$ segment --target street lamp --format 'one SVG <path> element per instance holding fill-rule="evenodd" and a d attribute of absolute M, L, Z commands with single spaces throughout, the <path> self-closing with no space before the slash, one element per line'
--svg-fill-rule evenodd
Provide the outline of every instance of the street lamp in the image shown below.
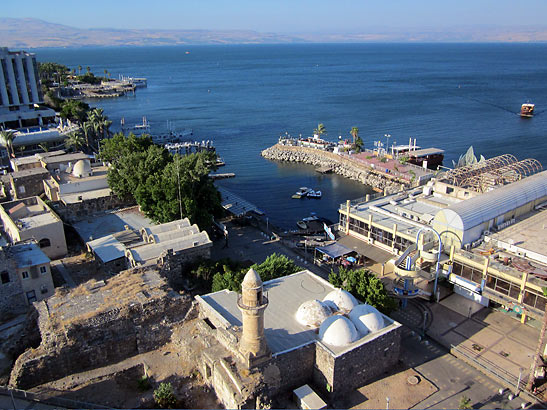
<path fill-rule="evenodd" d="M 388 153 L 389 145 L 389 138 L 392 136 L 389 134 L 384 134 L 384 137 L 386 137 L 386 154 Z"/>

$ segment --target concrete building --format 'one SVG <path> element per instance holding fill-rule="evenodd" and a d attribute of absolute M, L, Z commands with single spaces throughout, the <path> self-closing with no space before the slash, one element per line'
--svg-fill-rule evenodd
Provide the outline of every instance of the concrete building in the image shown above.
<path fill-rule="evenodd" d="M 267 402 L 281 393 L 309 384 L 325 398 L 332 399 L 363 385 L 379 376 L 398 361 L 401 338 L 401 325 L 368 305 L 362 304 L 347 292 L 335 288 L 328 282 L 308 271 L 304 271 L 262 283 L 256 272 L 248 271 L 240 294 L 226 290 L 198 297 L 200 316 L 197 324 L 203 345 L 195 350 L 200 356 L 200 371 L 226 408 L 259 408 L 261 400 Z"/>
<path fill-rule="evenodd" d="M 54 294 L 54 286 L 51 274 L 50 260 L 34 241 L 26 243 L 19 243 L 11 246 L 8 250 L 8 254 L 15 262 L 15 267 L 17 276 L 21 283 L 26 303 L 31 304 L 36 301 L 46 299 Z"/>
<path fill-rule="evenodd" d="M 44 103 L 39 78 L 35 54 L 22 51 L 10 51 L 4 47 L 0 47 L 0 129 L 11 129 L 17 131 L 13 143 L 14 147 L 24 146 L 28 149 L 52 138 L 57 140 L 64 138 L 57 129 L 48 129 L 47 125 L 55 123 L 55 110 L 39 106 Z M 1 150 L 2 158 L 7 158 L 7 150 Z"/>
<path fill-rule="evenodd" d="M 67 251 L 67 247 L 64 232 L 63 223 L 59 217 L 38 197 L 25 198 L 25 199 L 8 202 L 0 204 L 0 218 L 3 224 L 5 232 L 12 243 L 33 239 L 36 240 L 39 246 L 46 255 L 51 259 L 57 259 L 66 255 Z"/>
<path fill-rule="evenodd" d="M 44 186 L 43 181 L 50 177 L 49 171 L 44 168 L 38 167 L 40 168 L 32 168 L 10 173 L 9 175 L 12 195 L 13 199 L 20 199 L 33 196 L 38 196 L 44 193 Z"/>
<path fill-rule="evenodd" d="M 349 201 L 339 208 L 341 238 L 338 242 L 376 261 L 392 267 L 397 275 L 404 271 L 405 252 L 410 252 L 414 279 L 420 281 L 420 294 L 429 295 L 433 292 L 436 274 L 447 277 L 452 284 L 454 291 L 484 306 L 499 305 L 518 314 L 524 322 L 528 316 L 539 320 L 543 317 L 547 300 L 541 289 L 547 286 L 547 244 L 544 229 L 547 216 L 547 170 L 511 183 L 497 185 L 482 194 L 465 186 L 456 186 L 444 181 L 431 182 L 422 189 L 418 189 L 369 201 L 363 200 Z M 441 237 L 443 250 L 437 259 L 438 240 L 435 231 Z M 421 248 L 422 255 L 411 252 Z M 440 262 L 438 273 L 435 265 L 437 260 Z M 381 250 L 380 258 L 374 251 Z"/>
<path fill-rule="evenodd" d="M 24 312 L 33 302 L 42 300 L 54 294 L 54 288 L 50 266 L 50 260 L 41 250 L 35 242 L 30 241 L 0 248 L 0 268 L 1 272 L 0 291 L 0 313 L 6 315 L 20 313 Z"/>

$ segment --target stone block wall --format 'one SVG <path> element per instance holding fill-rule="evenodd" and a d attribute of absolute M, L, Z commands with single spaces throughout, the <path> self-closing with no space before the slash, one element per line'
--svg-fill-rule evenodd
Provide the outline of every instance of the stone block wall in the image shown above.
<path fill-rule="evenodd" d="M 64 222 L 73 223 L 88 218 L 94 213 L 126 207 L 134 205 L 134 202 L 123 200 L 113 194 L 109 196 L 84 200 L 76 203 L 64 204 L 60 202 L 54 206 L 54 209 Z"/>
<path fill-rule="evenodd" d="M 25 312 L 28 308 L 28 307 L 22 286 L 16 271 L 14 261 L 9 259 L 5 254 L 4 250 L 0 250 L 0 272 L 4 280 L 0 280 L 0 319 L 6 319 L 15 314 Z M 4 284 L 6 277 L 9 281 Z"/>
<path fill-rule="evenodd" d="M 181 289 L 183 285 L 183 268 L 188 264 L 200 259 L 210 259 L 212 243 L 193 248 L 185 249 L 181 251 L 174 253 L 171 251 L 167 251 L 163 254 L 162 254 L 158 260 L 158 265 L 161 266 L 160 273 L 167 279 L 170 286 L 176 289 Z"/>
<path fill-rule="evenodd" d="M 113 307 L 100 313 L 90 312 L 75 322 L 55 324 L 52 316 L 56 306 L 49 306 L 46 300 L 35 304 L 39 313 L 38 321 L 42 342 L 38 348 L 24 352 L 17 360 L 11 374 L 10 386 L 26 389 L 76 373 L 118 362 L 128 357 L 155 349 L 169 341 L 171 337 L 173 325 L 182 322 L 192 305 L 191 297 L 168 291 L 161 297 L 149 297 L 144 289 L 127 305 Z"/>
<path fill-rule="evenodd" d="M 325 393 L 332 397 L 338 397 L 343 394 L 364 385 L 377 378 L 394 366 L 399 360 L 402 327 L 397 324 L 392 327 L 386 328 L 385 332 L 338 356 L 331 355 L 325 347 L 318 343 L 316 353 L 316 372 L 314 372 L 314 380 L 319 388 Z"/>

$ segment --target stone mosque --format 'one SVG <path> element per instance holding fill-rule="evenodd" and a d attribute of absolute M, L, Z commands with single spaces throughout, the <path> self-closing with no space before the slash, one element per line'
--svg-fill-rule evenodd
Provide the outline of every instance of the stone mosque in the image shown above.
<path fill-rule="evenodd" d="M 195 336 L 182 342 L 187 354 L 199 357 L 200 372 L 208 385 L 214 389 L 219 399 L 226 408 L 263 408 L 275 405 L 275 398 L 307 384 L 327 403 L 379 377 L 398 362 L 401 340 L 401 325 L 371 306 L 358 301 L 348 292 L 333 287 L 330 283 L 307 270 L 263 283 L 256 271 L 250 269 L 243 280 L 241 294 L 225 290 L 198 297 L 199 317 L 193 324 L 197 329 L 190 330 Z"/>

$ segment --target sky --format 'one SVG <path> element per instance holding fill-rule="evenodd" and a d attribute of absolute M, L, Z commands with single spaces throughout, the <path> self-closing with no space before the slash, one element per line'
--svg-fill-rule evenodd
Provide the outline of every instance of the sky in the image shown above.
<path fill-rule="evenodd" d="M 238 29 L 280 33 L 358 33 L 368 29 L 393 30 L 412 28 L 439 29 L 466 26 L 527 27 L 547 27 L 547 0 L 528 0 L 524 2 L 504 0 L 307 0 L 108 0 L 79 1 L 68 0 L 2 0 L 0 16 L 19 18 L 29 17 L 80 28 L 209 29 L 213 30 Z"/>

